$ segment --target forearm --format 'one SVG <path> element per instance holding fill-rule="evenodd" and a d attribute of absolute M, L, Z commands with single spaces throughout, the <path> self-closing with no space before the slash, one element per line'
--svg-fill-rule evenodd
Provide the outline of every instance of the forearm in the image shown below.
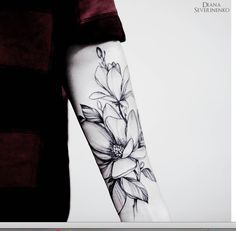
<path fill-rule="evenodd" d="M 109 42 L 101 44 L 88 46 L 78 48 L 74 47 L 69 57 L 68 72 L 68 91 L 71 102 L 96 161 L 107 186 L 113 202 L 121 221 L 168 221 L 169 217 L 168 213 L 159 191 L 157 179 L 151 166 L 147 153 L 135 98 L 133 92 L 128 67 L 121 46 L 119 42 Z"/>

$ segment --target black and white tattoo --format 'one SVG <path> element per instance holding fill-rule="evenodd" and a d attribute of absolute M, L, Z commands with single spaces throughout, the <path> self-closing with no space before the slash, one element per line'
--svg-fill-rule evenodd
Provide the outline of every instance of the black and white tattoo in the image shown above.
<path fill-rule="evenodd" d="M 150 168 L 145 167 L 145 163 L 141 160 L 146 157 L 146 150 L 138 112 L 129 108 L 128 97 L 134 97 L 131 88 L 128 68 L 127 65 L 123 72 L 119 64 L 114 62 L 110 63 L 106 63 L 106 52 L 97 46 L 96 53 L 100 61 L 97 67 L 94 75 L 96 83 L 100 86 L 100 90 L 92 93 L 89 97 L 92 100 L 96 100 L 97 107 L 94 108 L 87 105 L 81 104 L 83 115 L 79 115 L 79 120 L 84 131 L 89 144 L 92 150 L 102 175 L 107 185 L 118 214 L 122 211 L 128 197 L 134 201 L 133 206 L 133 214 L 138 211 L 137 204 L 138 199 L 148 203 L 148 193 L 146 188 L 141 182 L 141 174 L 152 181 L 156 182 L 156 178 Z"/>

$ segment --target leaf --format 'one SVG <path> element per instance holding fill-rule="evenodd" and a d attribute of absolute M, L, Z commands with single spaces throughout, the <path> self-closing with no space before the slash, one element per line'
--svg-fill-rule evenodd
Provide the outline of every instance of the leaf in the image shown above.
<path fill-rule="evenodd" d="M 144 166 L 144 162 L 141 162 L 139 166 L 141 170 Z"/>
<path fill-rule="evenodd" d="M 81 123 L 84 122 L 85 118 L 83 116 L 79 115 L 78 114 L 78 118 L 77 116 L 79 122 Z"/>
<path fill-rule="evenodd" d="M 90 122 L 97 122 L 99 123 L 103 121 L 103 120 L 100 114 L 96 109 L 86 105 L 81 105 L 82 111 L 86 119 Z"/>
<path fill-rule="evenodd" d="M 103 53 L 100 47 L 97 47 L 96 50 L 97 56 L 101 59 L 103 57 Z"/>
<path fill-rule="evenodd" d="M 124 177 L 120 181 L 122 189 L 126 192 L 129 197 L 133 199 L 138 199 L 144 201 L 148 203 L 148 193 L 146 189 L 142 183 L 132 178 Z"/>
<path fill-rule="evenodd" d="M 153 181 L 156 182 L 156 179 L 153 173 L 150 168 L 144 168 L 144 170 L 143 168 L 141 172 L 145 175 L 144 176 Z"/>
<path fill-rule="evenodd" d="M 126 201 L 126 195 L 125 193 L 122 189 L 119 184 L 119 181 L 116 181 L 116 183 L 114 185 L 112 193 L 112 199 L 114 204 L 118 214 L 119 213 L 120 213 L 124 206 Z"/>

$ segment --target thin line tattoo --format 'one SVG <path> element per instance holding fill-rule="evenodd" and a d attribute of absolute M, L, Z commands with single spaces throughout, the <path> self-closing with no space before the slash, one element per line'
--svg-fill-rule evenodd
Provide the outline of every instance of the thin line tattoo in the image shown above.
<path fill-rule="evenodd" d="M 100 61 L 96 69 L 94 76 L 96 83 L 100 86 L 100 90 L 92 93 L 89 97 L 92 100 L 96 101 L 97 108 L 82 104 L 81 105 L 83 115 L 79 115 L 79 120 L 83 129 L 86 131 L 86 137 L 91 148 L 102 175 L 107 185 L 110 194 L 118 214 L 120 214 L 126 203 L 127 197 L 133 200 L 133 215 L 135 219 L 135 214 L 138 210 L 137 202 L 140 200 L 148 203 L 148 193 L 146 188 L 141 182 L 141 174 L 152 181 L 156 182 L 156 178 L 150 168 L 145 167 L 145 163 L 141 160 L 146 157 L 146 148 L 144 140 L 138 112 L 130 108 L 127 99 L 134 96 L 129 83 L 130 81 L 128 67 L 126 66 L 123 73 L 119 63 L 114 62 L 110 63 L 106 63 L 106 52 L 97 46 L 96 51 L 97 56 Z"/>

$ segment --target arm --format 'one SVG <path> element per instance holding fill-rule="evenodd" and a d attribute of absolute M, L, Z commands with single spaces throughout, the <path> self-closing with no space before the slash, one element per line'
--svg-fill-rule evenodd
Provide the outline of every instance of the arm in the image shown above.
<path fill-rule="evenodd" d="M 68 58 L 68 85 L 67 89 L 69 97 L 83 131 L 108 189 L 114 205 L 121 221 L 170 221 L 169 214 L 160 194 L 157 181 L 148 158 L 142 131 L 137 107 L 132 89 L 129 72 L 120 42 L 111 41 L 100 44 L 80 47 L 73 47 Z"/>

